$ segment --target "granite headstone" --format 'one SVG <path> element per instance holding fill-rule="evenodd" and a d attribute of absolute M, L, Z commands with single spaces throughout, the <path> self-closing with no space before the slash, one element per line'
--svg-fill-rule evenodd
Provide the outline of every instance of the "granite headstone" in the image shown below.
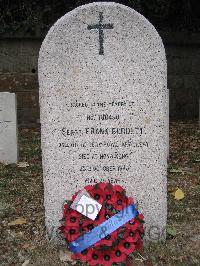
<path fill-rule="evenodd" d="M 165 228 L 167 215 L 166 186 L 168 142 L 168 102 L 166 62 L 165 53 L 162 41 L 154 27 L 141 15 L 134 10 L 119 4 L 103 2 L 81 6 L 70 12 L 57 21 L 49 31 L 41 47 L 39 58 L 39 74 L 43 159 L 45 198 L 46 224 L 49 232 L 56 228 L 62 215 L 62 204 L 64 200 L 86 185 L 106 181 L 124 186 L 127 190 L 127 194 L 135 197 L 144 212 L 147 238 L 151 238 L 151 234 L 164 238 L 163 228 Z"/>
<path fill-rule="evenodd" d="M 0 92 L 0 162 L 3 163 L 8 164 L 17 163 L 18 158 L 17 139 L 17 129 L 16 108 L 16 98 L 14 93 L 4 92 Z"/>

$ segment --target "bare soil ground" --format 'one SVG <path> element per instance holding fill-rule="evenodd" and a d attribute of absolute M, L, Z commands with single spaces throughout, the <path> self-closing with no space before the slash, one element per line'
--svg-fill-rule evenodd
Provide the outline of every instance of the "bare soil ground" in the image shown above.
<path fill-rule="evenodd" d="M 70 260 L 70 255 L 64 246 L 55 246 L 45 239 L 42 172 L 40 142 L 40 129 L 20 129 L 19 136 L 20 162 L 24 162 L 17 165 L 6 165 L 0 164 L 0 228 L 1 232 L 0 237 L 0 265 L 22 265 L 49 266 L 70 265 L 81 265 Z M 180 121 L 178 122 L 172 122 L 170 128 L 170 155 L 168 175 L 168 224 L 171 230 L 167 235 L 167 239 L 165 243 L 146 243 L 142 254 L 137 256 L 125 265 L 200 265 L 200 185 L 199 181 L 200 173 L 200 132 L 197 121 Z M 172 192 L 178 188 L 184 192 L 184 198 L 180 200 L 175 199 Z M 20 224 L 12 225 L 13 221 Z M 14 220 L 21 218 L 17 222 Z"/>

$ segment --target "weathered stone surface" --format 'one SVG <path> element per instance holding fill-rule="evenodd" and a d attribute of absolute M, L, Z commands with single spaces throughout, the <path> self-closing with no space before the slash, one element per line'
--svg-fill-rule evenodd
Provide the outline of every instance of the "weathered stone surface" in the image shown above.
<path fill-rule="evenodd" d="M 134 196 L 144 211 L 147 237 L 152 238 L 152 233 L 161 233 L 166 224 L 167 207 L 166 194 L 166 179 L 168 144 L 168 97 L 166 77 L 166 64 L 165 53 L 162 41 L 155 29 L 145 18 L 130 8 L 114 3 L 95 3 L 82 6 L 63 16 L 49 31 L 41 47 L 39 58 L 39 73 L 42 137 L 46 222 L 48 230 L 57 227 L 62 216 L 62 204 L 66 197 L 69 198 L 75 192 L 86 185 L 102 181 L 107 181 L 120 184 L 126 188 L 128 194 Z"/>
<path fill-rule="evenodd" d="M 18 158 L 17 141 L 17 133 L 16 112 L 16 100 L 15 95 L 14 93 L 4 92 L 0 92 L 0 162 L 9 164 L 12 163 L 17 163 Z"/>

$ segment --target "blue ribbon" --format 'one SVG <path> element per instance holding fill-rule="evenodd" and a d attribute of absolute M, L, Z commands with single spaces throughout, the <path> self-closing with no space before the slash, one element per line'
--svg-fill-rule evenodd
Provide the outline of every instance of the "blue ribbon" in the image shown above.
<path fill-rule="evenodd" d="M 91 230 L 91 231 L 86 233 L 78 238 L 74 241 L 69 244 L 69 249 L 74 253 L 79 253 L 96 243 L 110 234 L 126 223 L 133 218 L 134 218 L 139 214 L 134 204 L 131 204 L 118 213 L 113 216 L 96 227 Z"/>

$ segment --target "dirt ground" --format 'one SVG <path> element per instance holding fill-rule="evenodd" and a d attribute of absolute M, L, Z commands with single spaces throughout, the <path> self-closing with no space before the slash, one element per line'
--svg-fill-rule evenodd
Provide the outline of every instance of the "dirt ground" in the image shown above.
<path fill-rule="evenodd" d="M 19 145 L 20 163 L 17 165 L 6 165 L 0 164 L 0 228 L 1 232 L 0 237 L 0 265 L 34 265 L 37 266 L 81 265 L 70 260 L 70 255 L 64 246 L 55 246 L 50 242 L 45 239 L 42 174 L 40 141 L 40 129 L 19 129 Z M 197 121 L 180 121 L 178 122 L 172 122 L 170 126 L 170 156 L 168 174 L 168 228 L 167 239 L 165 243 L 145 243 L 143 254 L 138 254 L 130 261 L 125 265 L 200 265 L 200 185 L 199 181 L 200 173 L 200 132 Z M 184 194 L 184 198 L 180 200 L 176 199 L 173 193 L 179 188 Z"/>

